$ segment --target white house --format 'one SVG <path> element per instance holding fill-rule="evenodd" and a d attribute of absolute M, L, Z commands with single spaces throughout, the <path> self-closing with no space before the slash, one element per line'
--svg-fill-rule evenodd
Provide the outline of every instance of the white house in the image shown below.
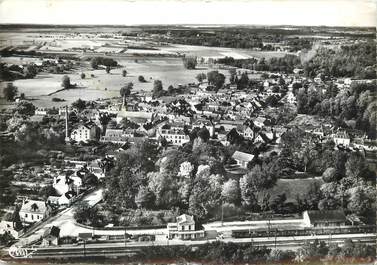
<path fill-rule="evenodd" d="M 190 141 L 189 136 L 184 133 L 183 128 L 181 129 L 179 129 L 175 127 L 173 128 L 171 125 L 167 124 L 160 128 L 158 135 L 165 138 L 168 142 L 174 145 L 182 145 Z"/>
<path fill-rule="evenodd" d="M 73 201 L 74 197 L 75 197 L 76 193 L 72 191 L 68 191 L 70 192 L 67 192 L 59 197 L 58 202 L 59 205 L 62 206 L 66 206 L 70 205 Z"/>
<path fill-rule="evenodd" d="M 60 195 L 64 194 L 70 190 L 72 182 L 69 179 L 69 178 L 64 175 L 60 175 L 58 176 L 53 178 L 53 187 L 57 193 L 59 195 Z"/>
<path fill-rule="evenodd" d="M 44 108 L 37 108 L 35 111 L 35 115 L 41 115 L 42 116 L 47 115 L 47 110 Z"/>
<path fill-rule="evenodd" d="M 43 218 L 48 217 L 51 211 L 51 208 L 43 201 L 31 200 L 27 200 L 29 201 L 24 201 L 19 213 L 21 221 L 24 223 L 34 223 L 42 220 Z"/>
<path fill-rule="evenodd" d="M 22 231 L 22 229 L 17 229 L 14 220 L 14 214 L 16 213 L 7 212 L 3 217 L 0 223 L 0 235 L 3 234 L 8 233 L 14 237 L 14 238 L 18 239 Z"/>
<path fill-rule="evenodd" d="M 244 130 L 241 131 L 237 131 L 246 139 L 251 139 L 249 140 L 253 139 L 254 135 L 254 131 L 249 127 L 248 126 L 242 129 Z"/>
<path fill-rule="evenodd" d="M 203 238 L 205 234 L 204 230 L 196 230 L 195 227 L 195 222 L 193 216 L 185 214 L 182 215 L 177 217 L 175 223 L 168 223 L 167 227 L 168 233 L 168 238 L 171 239 L 191 240 L 192 239 Z"/>
<path fill-rule="evenodd" d="M 345 147 L 348 147 L 350 144 L 350 138 L 347 132 L 345 131 L 339 131 L 341 132 L 337 132 L 334 136 L 333 134 L 333 140 L 336 145 L 341 145 Z"/>
<path fill-rule="evenodd" d="M 70 138 L 75 141 L 78 142 L 86 142 L 96 140 L 98 139 L 99 129 L 96 125 L 92 123 L 93 124 L 80 124 L 78 128 L 73 130 L 71 133 Z"/>
<path fill-rule="evenodd" d="M 238 151 L 237 151 L 233 154 L 232 158 L 238 163 L 236 164 L 243 168 L 247 168 L 247 164 L 254 159 L 254 155 Z"/>

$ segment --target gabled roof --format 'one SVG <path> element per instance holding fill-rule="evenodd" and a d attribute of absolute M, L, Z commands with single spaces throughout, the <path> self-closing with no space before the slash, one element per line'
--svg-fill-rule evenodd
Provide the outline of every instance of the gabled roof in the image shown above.
<path fill-rule="evenodd" d="M 236 151 L 233 155 L 232 157 L 233 159 L 242 161 L 249 162 L 254 158 L 254 155 L 238 151 Z"/>
<path fill-rule="evenodd" d="M 311 223 L 315 223 L 322 222 L 320 223 L 327 222 L 346 222 L 346 217 L 343 210 L 314 210 L 310 211 L 307 211 L 308 216 L 311 222 Z"/>
<path fill-rule="evenodd" d="M 175 219 L 177 219 L 177 223 L 181 224 L 184 223 L 193 223 L 194 221 L 194 220 L 193 216 L 185 214 L 179 216 Z"/>
<path fill-rule="evenodd" d="M 60 228 L 56 227 L 57 226 L 53 226 L 51 227 L 50 227 L 46 230 L 45 231 L 43 235 L 43 237 L 46 237 L 50 235 L 58 238 L 60 233 Z"/>
<path fill-rule="evenodd" d="M 41 201 L 31 200 L 27 201 L 22 205 L 22 206 L 20 211 L 23 212 L 32 213 L 43 214 L 46 212 L 47 208 L 45 202 Z"/>

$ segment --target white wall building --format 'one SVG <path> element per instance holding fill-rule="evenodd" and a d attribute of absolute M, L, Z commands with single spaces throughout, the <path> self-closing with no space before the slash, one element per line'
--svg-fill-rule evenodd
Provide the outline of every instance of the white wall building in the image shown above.
<path fill-rule="evenodd" d="M 50 208 L 46 203 L 42 201 L 32 200 L 27 200 L 29 201 L 24 201 L 19 213 L 21 221 L 24 223 L 34 223 L 40 221 L 44 218 L 50 215 Z"/>

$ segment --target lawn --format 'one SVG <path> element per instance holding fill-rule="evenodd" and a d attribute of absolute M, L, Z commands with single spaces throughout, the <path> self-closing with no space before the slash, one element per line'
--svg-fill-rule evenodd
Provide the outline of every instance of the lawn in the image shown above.
<path fill-rule="evenodd" d="M 270 193 L 272 197 L 280 194 L 285 193 L 287 200 L 286 202 L 296 203 L 296 199 L 298 195 L 302 200 L 306 196 L 312 187 L 317 183 L 322 186 L 323 182 L 322 178 L 318 177 L 317 178 L 297 179 L 278 179 L 278 180 L 276 184 L 269 192 Z"/>

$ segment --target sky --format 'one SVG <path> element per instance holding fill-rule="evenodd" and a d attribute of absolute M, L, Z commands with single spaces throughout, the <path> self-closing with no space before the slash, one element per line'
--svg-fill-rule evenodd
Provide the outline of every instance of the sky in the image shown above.
<path fill-rule="evenodd" d="M 232 0 L 114 0 L 0 0 L 0 23 L 61 24 L 80 24 L 123 25 L 158 24 L 202 24 L 206 25 L 221 24 L 266 25 L 299 25 L 316 26 L 320 25 L 331 26 L 377 26 L 377 0 Z"/>

